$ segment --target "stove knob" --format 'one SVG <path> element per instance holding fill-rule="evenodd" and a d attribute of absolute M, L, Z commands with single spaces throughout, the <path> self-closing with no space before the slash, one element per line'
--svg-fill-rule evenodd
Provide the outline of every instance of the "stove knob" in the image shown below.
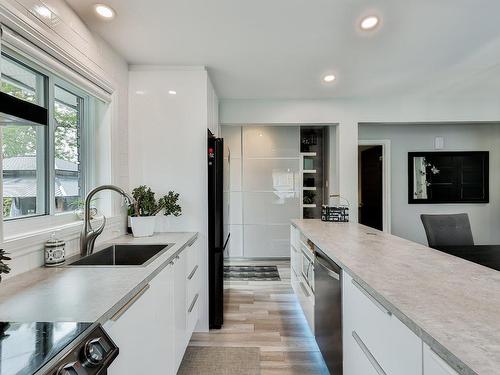
<path fill-rule="evenodd" d="M 106 348 L 105 350 L 106 345 L 104 345 L 102 338 L 96 338 L 87 342 L 85 345 L 84 351 L 85 365 L 96 366 L 102 364 L 106 354 Z"/>
<path fill-rule="evenodd" d="M 77 369 L 80 363 L 74 362 L 72 363 L 71 363 L 64 365 L 58 370 L 57 375 L 78 375 L 79 373 Z"/>

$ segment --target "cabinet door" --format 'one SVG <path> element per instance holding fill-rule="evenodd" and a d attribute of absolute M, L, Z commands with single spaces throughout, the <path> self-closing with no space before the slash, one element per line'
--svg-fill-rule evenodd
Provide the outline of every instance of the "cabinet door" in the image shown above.
<path fill-rule="evenodd" d="M 423 352 L 424 358 L 424 370 L 423 375 L 458 375 L 458 373 L 453 369 L 442 359 L 426 344 L 424 344 Z"/>
<path fill-rule="evenodd" d="M 174 280 L 173 284 L 174 288 L 173 295 L 174 293 L 174 319 L 175 331 L 174 335 L 175 339 L 175 368 L 177 372 L 186 349 L 187 323 L 186 303 L 187 298 L 186 287 L 187 259 L 187 255 L 186 251 L 182 251 L 174 261 L 173 269 L 174 271 Z"/>
<path fill-rule="evenodd" d="M 150 373 L 174 374 L 174 368 L 171 364 L 173 357 L 173 343 L 172 310 L 172 295 L 170 287 L 173 276 L 173 271 L 169 265 L 155 279 L 137 294 L 110 320 L 103 325 L 105 329 L 119 348 L 119 354 L 108 370 L 108 375 L 116 375 Z"/>

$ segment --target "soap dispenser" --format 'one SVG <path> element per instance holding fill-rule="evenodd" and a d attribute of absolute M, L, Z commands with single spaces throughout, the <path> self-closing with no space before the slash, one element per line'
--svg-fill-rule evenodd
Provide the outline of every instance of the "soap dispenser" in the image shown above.
<path fill-rule="evenodd" d="M 50 267 L 59 265 L 65 262 L 65 242 L 62 240 L 57 238 L 55 232 L 53 232 L 50 239 L 46 242 L 45 247 L 45 266 Z"/>

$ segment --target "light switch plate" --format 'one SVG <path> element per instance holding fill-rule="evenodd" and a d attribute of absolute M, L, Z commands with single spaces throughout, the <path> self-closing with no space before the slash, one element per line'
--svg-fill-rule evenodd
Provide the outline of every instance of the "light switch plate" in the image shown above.
<path fill-rule="evenodd" d="M 435 137 L 434 145 L 435 149 L 439 150 L 444 148 L 444 137 Z"/>

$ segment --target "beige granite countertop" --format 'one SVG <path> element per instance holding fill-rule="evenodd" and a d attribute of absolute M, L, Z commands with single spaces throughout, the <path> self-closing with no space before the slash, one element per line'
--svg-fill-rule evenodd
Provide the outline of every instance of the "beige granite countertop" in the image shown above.
<path fill-rule="evenodd" d="M 169 263 L 173 256 L 186 247 L 196 237 L 198 233 L 158 233 L 151 237 L 143 238 L 135 238 L 129 235 L 122 236 L 109 241 L 97 247 L 96 252 L 110 243 L 145 244 L 162 244 L 175 243 L 172 247 L 144 267 L 67 267 L 49 268 L 41 267 L 8 279 L 0 284 L 0 321 L 30 322 L 37 321 L 51 321 L 105 322 L 122 307 L 136 293 L 141 289 Z"/>
<path fill-rule="evenodd" d="M 461 374 L 500 375 L 500 272 L 490 269 L 407 240 L 354 223 L 329 223 L 318 220 L 292 220 L 293 224 L 328 256 L 365 287 L 380 302 L 393 313 Z"/>

